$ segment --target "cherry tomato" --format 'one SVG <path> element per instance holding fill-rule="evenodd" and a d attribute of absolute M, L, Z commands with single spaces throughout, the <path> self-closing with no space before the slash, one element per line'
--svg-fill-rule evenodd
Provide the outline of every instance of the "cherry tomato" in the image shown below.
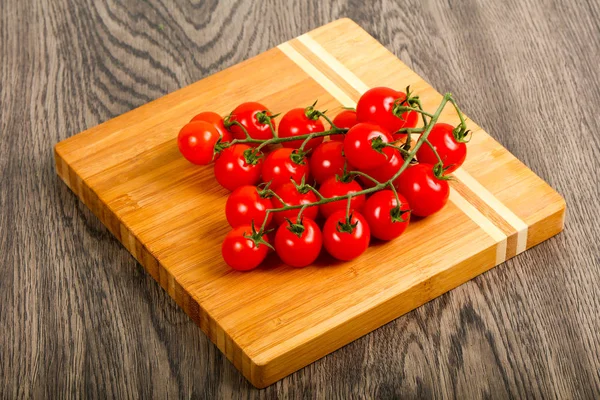
<path fill-rule="evenodd" d="M 220 137 L 219 133 L 215 127 L 210 123 L 201 121 L 187 123 L 179 133 L 177 141 L 180 152 L 187 160 L 194 164 L 203 165 L 209 164 L 214 159 L 214 148 Z"/>
<path fill-rule="evenodd" d="M 279 226 L 274 240 L 276 252 L 284 263 L 290 266 L 300 268 L 311 264 L 317 259 L 322 247 L 322 234 L 317 224 L 311 218 L 302 218 L 299 224 L 295 218 L 296 225 L 290 225 L 287 221 Z M 298 229 L 297 224 L 303 226 L 303 228 Z"/>
<path fill-rule="evenodd" d="M 256 244 L 253 240 L 246 237 L 252 234 L 251 226 L 247 225 L 243 225 L 230 231 L 226 236 L 222 244 L 222 255 L 225 262 L 234 269 L 241 271 L 247 271 L 256 268 L 267 257 L 269 247 L 263 243 Z M 267 236 L 263 235 L 261 240 L 268 241 Z"/>
<path fill-rule="evenodd" d="M 222 142 L 229 142 L 232 140 L 232 136 L 230 132 L 225 128 L 223 118 L 218 114 L 214 112 L 203 112 L 196 115 L 190 122 L 199 121 L 203 121 L 211 123 L 217 130 L 220 133 Z"/>
<path fill-rule="evenodd" d="M 443 162 L 445 170 L 445 174 L 449 174 L 459 168 L 465 160 L 467 151 L 467 147 L 465 143 L 459 142 L 455 139 L 453 132 L 455 127 L 445 123 L 438 123 L 433 126 L 428 137 L 429 141 L 436 150 Z M 416 155 L 419 162 L 434 165 L 439 162 L 435 154 L 427 144 L 423 144 L 418 150 Z"/>
<path fill-rule="evenodd" d="M 412 210 L 413 215 L 424 217 L 435 213 L 443 208 L 447 201 L 449 196 L 449 186 L 447 181 L 439 179 L 435 176 L 432 165 L 426 164 L 416 164 L 409 167 L 402 173 L 398 182 L 398 191 L 403 195 L 410 205 Z"/>
<path fill-rule="evenodd" d="M 386 131 L 377 125 L 369 123 L 360 123 L 349 129 L 344 140 L 344 153 L 349 162 L 361 171 L 377 168 L 385 165 L 387 161 L 392 154 L 394 149 L 390 147 L 383 147 L 379 149 L 374 148 L 378 140 L 381 146 L 385 143 L 389 143 L 393 141 L 392 136 Z"/>
<path fill-rule="evenodd" d="M 296 108 L 287 112 L 282 118 L 279 124 L 278 137 L 284 138 L 310 134 L 313 133 L 323 132 L 325 130 L 323 124 L 318 118 L 314 119 L 309 116 L 310 110 L 302 108 Z M 323 141 L 323 137 L 316 137 L 318 138 L 311 139 L 304 148 L 307 151 L 316 147 Z M 287 148 L 299 148 L 305 140 L 295 140 L 288 142 L 283 142 L 282 145 Z"/>
<path fill-rule="evenodd" d="M 401 235 L 409 224 L 410 212 L 407 212 L 410 208 L 408 203 L 402 195 L 397 194 L 401 203 L 399 206 L 393 191 L 389 190 L 383 190 L 373 194 L 372 196 L 368 198 L 363 208 L 362 213 L 369 225 L 372 236 L 382 240 L 391 240 Z"/>
<path fill-rule="evenodd" d="M 393 134 L 402 128 L 412 128 L 416 126 L 418 122 L 418 113 L 414 111 L 405 112 L 399 117 L 393 114 L 393 110 L 395 102 L 403 102 L 406 98 L 406 93 L 385 87 L 376 87 L 365 92 L 360 98 L 357 104 L 357 116 L 359 122 L 368 122 L 380 125 L 389 132 Z"/>
<path fill-rule="evenodd" d="M 335 126 L 339 128 L 349 129 L 358 123 L 357 119 L 357 115 L 356 111 L 352 110 L 344 110 L 338 114 L 332 121 Z M 344 140 L 345 135 L 341 134 L 335 135 L 330 135 L 331 140 L 340 141 Z"/>
<path fill-rule="evenodd" d="M 329 178 L 320 186 L 319 191 L 325 198 L 329 198 L 346 195 L 350 193 L 355 193 L 363 190 L 359 183 L 354 180 L 351 180 L 347 182 L 340 181 L 337 175 Z M 346 210 L 347 206 L 347 199 L 343 199 L 338 201 L 322 204 L 318 207 L 324 217 L 328 217 L 338 210 Z M 367 197 L 363 194 L 352 198 L 350 208 L 354 210 L 360 211 Z"/>
<path fill-rule="evenodd" d="M 303 193 L 297 189 L 296 185 L 292 182 L 288 182 L 278 187 L 274 191 L 285 203 L 285 205 L 292 206 L 313 203 L 317 201 L 317 197 L 314 192 L 309 190 Z M 274 219 L 276 224 L 280 225 L 284 223 L 286 219 L 295 220 L 300 210 L 298 207 L 297 209 L 293 209 L 274 213 Z M 312 206 L 305 209 L 302 215 L 307 218 L 314 220 L 317 218 L 319 208 L 316 206 Z M 275 208 L 280 208 L 284 206 L 275 196 L 271 199 Z"/>
<path fill-rule="evenodd" d="M 370 240 L 370 228 L 364 217 L 360 213 L 356 212 L 352 213 L 351 224 L 355 225 L 349 233 L 350 228 L 346 224 L 346 210 L 339 210 L 327 218 L 323 228 L 323 244 L 328 253 L 338 260 L 347 261 L 354 259 L 362 254 L 368 248 Z"/>
<path fill-rule="evenodd" d="M 267 210 L 274 208 L 271 199 L 260 196 L 259 189 L 255 186 L 247 185 L 239 187 L 232 192 L 229 196 L 226 203 L 226 219 L 233 228 L 243 225 L 251 225 L 253 220 L 255 227 L 259 228 L 263 223 L 265 219 Z M 268 219 L 267 226 L 272 218 L 272 214 L 270 214 Z"/>
<path fill-rule="evenodd" d="M 232 191 L 241 186 L 248 185 L 254 185 L 259 182 L 261 174 L 262 163 L 262 159 L 257 159 L 253 160 L 249 153 L 250 147 L 243 144 L 236 144 L 225 149 L 217 159 L 214 165 L 214 172 L 216 180 L 225 188 Z"/>
<path fill-rule="evenodd" d="M 308 179 L 309 175 L 309 167 L 307 158 L 298 154 L 293 154 L 296 150 L 289 148 L 281 148 L 273 151 L 265 158 L 262 170 L 262 178 L 264 182 L 271 182 L 270 188 L 274 189 L 283 184 L 288 182 L 292 179 L 296 182 L 300 183 L 303 178 Z"/>
<path fill-rule="evenodd" d="M 343 174 L 344 167 L 346 160 L 343 154 L 343 143 L 339 141 L 329 141 L 321 144 L 315 149 L 310 159 L 310 171 L 314 179 L 320 184 L 329 178 L 334 176 Z M 352 165 L 347 165 L 347 171 L 353 170 Z"/>
<path fill-rule="evenodd" d="M 395 149 L 391 149 L 393 150 L 391 154 L 386 163 L 382 166 L 374 169 L 363 171 L 367 174 L 381 183 L 385 182 L 392 178 L 398 171 L 401 167 L 404 162 L 404 160 L 401 156 L 399 151 Z M 360 179 L 364 186 L 369 188 L 374 186 L 374 183 L 370 180 L 361 176 Z M 394 184 L 397 185 L 399 178 L 394 179 Z"/>
<path fill-rule="evenodd" d="M 256 102 L 248 102 L 240 104 L 232 112 L 229 120 L 232 122 L 237 121 L 244 127 L 252 138 L 264 140 L 272 138 L 273 135 L 268 123 L 259 120 L 258 115 L 261 113 L 266 111 L 266 115 L 271 116 L 272 115 L 264 105 Z M 234 124 L 229 127 L 235 139 L 245 139 L 245 134 L 239 126 Z M 270 119 L 274 129 L 277 127 L 275 121 Z"/>

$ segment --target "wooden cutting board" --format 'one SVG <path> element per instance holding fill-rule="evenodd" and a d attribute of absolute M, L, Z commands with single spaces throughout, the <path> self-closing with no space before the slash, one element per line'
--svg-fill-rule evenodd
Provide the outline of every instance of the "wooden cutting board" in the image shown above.
<path fill-rule="evenodd" d="M 473 134 L 465 164 L 454 175 L 449 203 L 443 211 L 427 219 L 415 220 L 401 238 L 389 243 L 376 243 L 354 262 L 337 262 L 324 254 L 314 266 L 296 270 L 280 264 L 275 256 L 270 257 L 266 265 L 249 273 L 234 272 L 221 260 L 220 245 L 229 228 L 223 211 L 228 193 L 215 182 L 211 166 L 193 166 L 180 156 L 175 142 L 179 129 L 197 113 L 208 109 L 226 115 L 241 101 L 260 101 L 276 113 L 308 105 L 318 98 L 320 107 L 335 115 L 344 106 L 353 107 L 361 94 L 370 87 L 387 86 L 402 89 L 409 85 L 420 96 L 427 111 L 434 111 L 442 96 L 351 20 L 341 19 L 285 43 L 262 54 L 56 144 L 55 153 L 57 173 L 236 366 L 257 388 L 266 386 L 552 236 L 563 230 L 565 207 L 564 199 L 472 121 L 467 122 Z M 450 106 L 439 121 L 459 123 Z"/>

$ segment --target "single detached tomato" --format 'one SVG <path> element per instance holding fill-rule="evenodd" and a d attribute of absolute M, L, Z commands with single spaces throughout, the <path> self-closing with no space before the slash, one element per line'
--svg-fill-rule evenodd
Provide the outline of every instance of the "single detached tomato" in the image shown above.
<path fill-rule="evenodd" d="M 203 112 L 196 115 L 190 122 L 199 121 L 203 121 L 211 123 L 217 130 L 220 133 L 222 142 L 229 142 L 232 140 L 232 136 L 230 132 L 225 128 L 223 118 L 218 114 L 214 112 Z"/>
<path fill-rule="evenodd" d="M 225 188 L 232 191 L 241 186 L 248 185 L 254 185 L 259 182 L 261 174 L 263 160 L 253 155 L 252 150 L 249 146 L 242 144 L 236 144 L 225 149 L 217 159 L 214 165 L 214 172 L 216 180 Z"/>
<path fill-rule="evenodd" d="M 210 123 L 202 121 L 197 121 L 186 124 L 179 133 L 177 141 L 180 152 L 187 160 L 194 164 L 203 165 L 209 164 L 213 160 L 215 152 L 215 147 L 220 137 L 220 135 L 216 128 Z"/>
<path fill-rule="evenodd" d="M 233 110 L 229 118 L 229 124 L 236 122 L 240 123 L 247 131 L 250 136 L 254 139 L 266 140 L 274 137 L 268 122 L 272 115 L 264 105 L 256 102 L 247 102 L 239 105 Z M 245 134 L 242 128 L 236 124 L 232 124 L 229 128 L 232 133 L 234 138 L 239 139 L 245 139 Z M 275 130 L 276 126 L 275 121 L 271 118 L 271 123 Z"/>
<path fill-rule="evenodd" d="M 247 271 L 255 268 L 262 263 L 268 253 L 268 246 L 264 243 L 262 243 L 247 237 L 252 235 L 252 228 L 248 225 L 243 225 L 230 231 L 226 236 L 222 244 L 222 255 L 225 262 L 234 269 L 241 271 Z M 263 235 L 261 239 L 265 242 L 268 242 L 267 236 Z"/>
<path fill-rule="evenodd" d="M 329 178 L 334 176 L 343 174 L 346 160 L 343 154 L 343 143 L 339 141 L 329 141 L 321 144 L 315 149 L 310 159 L 310 171 L 314 179 L 320 184 Z M 346 169 L 349 171 L 354 168 L 348 163 Z"/>
<path fill-rule="evenodd" d="M 338 128 L 349 129 L 358 123 L 356 111 L 352 110 L 344 110 L 335 116 L 332 122 Z M 330 135 L 330 139 L 337 141 L 343 141 L 345 136 L 346 135 L 340 134 Z"/>
<path fill-rule="evenodd" d="M 397 194 L 401 204 L 399 204 L 392 190 L 383 190 L 373 194 L 372 196 L 368 198 L 363 208 L 362 213 L 369 225 L 372 236 L 382 240 L 391 240 L 401 235 L 405 230 L 409 223 L 410 215 L 410 208 L 408 203 L 402 195 Z"/>
<path fill-rule="evenodd" d="M 449 197 L 449 186 L 447 181 L 437 178 L 434 173 L 432 164 L 416 164 L 409 167 L 402 173 L 398 182 L 398 191 L 403 195 L 410 205 L 412 210 L 413 215 L 424 217 L 435 213 L 443 208 Z"/>
<path fill-rule="evenodd" d="M 349 129 L 344 140 L 344 153 L 349 162 L 361 171 L 377 168 L 385 165 L 387 161 L 392 154 L 394 149 L 384 145 L 393 141 L 392 136 L 384 129 L 377 125 L 369 123 L 360 123 Z"/>
<path fill-rule="evenodd" d="M 386 182 L 390 179 L 396 174 L 403 164 L 404 160 L 397 149 L 391 149 L 393 150 L 386 163 L 382 166 L 374 169 L 363 171 L 367 174 L 379 182 L 382 183 Z M 364 186 L 369 188 L 374 186 L 373 181 L 363 177 L 359 177 Z M 394 184 L 397 185 L 399 178 L 394 179 Z"/>
<path fill-rule="evenodd" d="M 313 107 L 308 107 L 306 108 L 296 108 L 289 111 L 283 116 L 279 124 L 278 136 L 281 138 L 285 138 L 321 132 L 325 130 L 323 124 L 315 113 Z M 316 137 L 318 138 L 311 139 L 304 148 L 307 151 L 316 147 L 323 141 L 323 137 Z M 304 140 L 293 140 L 295 141 L 284 142 L 282 143 L 283 147 L 290 148 L 299 148 L 303 144 Z"/>
<path fill-rule="evenodd" d="M 323 228 L 323 244 L 328 253 L 338 260 L 347 261 L 354 259 L 362 254 L 368 248 L 370 240 L 370 229 L 368 224 L 364 217 L 358 212 L 352 213 L 350 224 L 346 223 L 346 210 L 339 210 L 327 218 Z"/>
<path fill-rule="evenodd" d="M 225 211 L 227 220 L 233 228 L 244 225 L 250 225 L 253 221 L 256 228 L 260 227 L 264 222 L 268 209 L 273 209 L 272 199 L 261 196 L 259 189 L 255 186 L 247 185 L 239 187 L 232 192 L 227 199 Z M 269 224 L 272 218 L 272 214 L 269 214 L 267 225 Z"/>
<path fill-rule="evenodd" d="M 406 98 L 406 93 L 385 87 L 376 87 L 365 92 L 360 98 L 357 104 L 357 116 L 359 122 L 368 122 L 378 124 L 392 134 L 395 134 L 400 128 L 415 128 L 418 122 L 418 113 L 414 111 L 403 112 L 400 116 L 393 115 L 394 104 L 401 104 Z"/>
<path fill-rule="evenodd" d="M 274 189 L 282 184 L 287 183 L 292 179 L 296 182 L 300 183 L 303 177 L 306 181 L 309 176 L 309 167 L 307 158 L 294 149 L 288 148 L 281 148 L 273 151 L 265 158 L 262 169 L 262 178 L 264 182 L 271 182 L 270 189 Z"/>
<path fill-rule="evenodd" d="M 319 191 L 324 198 L 330 198 L 358 192 L 362 190 L 362 188 L 359 183 L 354 180 L 350 180 L 347 182 L 342 181 L 337 175 L 329 178 L 320 186 Z M 322 204 L 318 207 L 324 217 L 328 217 L 338 210 L 346 210 L 347 206 L 347 199 L 343 199 L 338 201 Z M 365 194 L 352 197 L 350 206 L 351 210 L 360 211 L 366 199 Z"/>
<path fill-rule="evenodd" d="M 301 218 L 301 222 L 294 219 L 295 224 L 291 224 L 287 221 L 279 226 L 275 238 L 275 249 L 281 260 L 286 264 L 290 266 L 300 268 L 312 264 L 318 257 L 322 247 L 322 234 L 317 224 L 311 218 Z"/>
<path fill-rule="evenodd" d="M 443 162 L 443 166 L 446 174 L 453 172 L 461 166 L 465 160 L 467 152 L 467 147 L 465 143 L 457 141 L 453 133 L 455 127 L 445 123 L 437 123 L 432 128 L 428 137 L 428 140 L 435 149 Z M 423 144 L 416 153 L 417 158 L 419 162 L 434 165 L 439 162 L 435 154 L 427 144 Z"/>
<path fill-rule="evenodd" d="M 314 203 L 318 200 L 314 192 L 308 189 L 301 188 L 300 191 L 293 182 L 288 182 L 278 187 L 273 191 L 284 201 L 283 205 L 275 195 L 272 199 L 274 208 L 280 208 L 286 205 L 291 206 Z M 299 208 L 274 213 L 274 219 L 276 224 L 281 225 L 286 221 L 286 218 L 290 220 L 295 220 L 300 210 Z M 310 206 L 305 209 L 302 215 L 307 218 L 314 220 L 317 218 L 319 208 L 316 206 Z"/>

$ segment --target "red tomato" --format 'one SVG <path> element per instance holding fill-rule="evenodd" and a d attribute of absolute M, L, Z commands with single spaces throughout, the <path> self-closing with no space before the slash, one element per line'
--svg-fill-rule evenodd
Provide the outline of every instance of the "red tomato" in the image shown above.
<path fill-rule="evenodd" d="M 445 170 L 445 174 L 449 174 L 459 168 L 465 160 L 467 152 L 467 147 L 465 143 L 456 141 L 453 132 L 455 128 L 451 125 L 444 123 L 438 123 L 433 126 L 428 137 L 429 141 L 436 150 L 443 162 Z M 427 144 L 423 144 L 418 150 L 416 155 L 419 162 L 434 165 L 439 162 L 435 154 Z"/>
<path fill-rule="evenodd" d="M 177 141 L 180 152 L 187 160 L 194 164 L 203 165 L 209 164 L 214 159 L 214 148 L 220 137 L 219 133 L 213 125 L 207 122 L 199 121 L 187 123 L 179 133 Z"/>
<path fill-rule="evenodd" d="M 318 118 L 316 119 L 310 118 L 306 113 L 311 112 L 303 108 L 296 108 L 287 112 L 282 118 L 279 125 L 278 137 L 285 138 L 321 132 L 325 131 L 323 123 Z M 305 147 L 306 152 L 307 151 L 314 148 L 323 142 L 323 137 L 317 137 L 309 141 Z M 299 148 L 305 140 L 295 140 L 288 142 L 283 142 L 281 146 L 288 148 Z"/>
<path fill-rule="evenodd" d="M 387 182 L 390 179 L 396 174 L 401 167 L 404 162 L 404 160 L 401 156 L 399 151 L 395 149 L 391 149 L 393 150 L 391 154 L 386 163 L 382 166 L 374 169 L 363 171 L 367 174 L 381 183 Z M 359 177 L 364 186 L 369 188 L 374 186 L 374 183 L 370 180 L 363 177 Z M 395 179 L 394 184 L 397 185 L 399 178 Z"/>
<path fill-rule="evenodd" d="M 391 240 L 401 235 L 409 224 L 410 212 L 407 212 L 410 208 L 408 203 L 402 195 L 398 194 L 401 203 L 399 206 L 393 191 L 389 190 L 383 190 L 373 194 L 366 202 L 363 208 L 362 213 L 368 223 L 372 235 L 377 238 L 383 240 Z"/>
<path fill-rule="evenodd" d="M 398 190 L 406 199 L 411 206 L 413 215 L 424 217 L 435 213 L 443 208 L 447 201 L 449 196 L 449 186 L 447 181 L 439 179 L 435 176 L 432 165 L 426 164 L 416 164 L 409 167 L 402 173 L 398 182 Z"/>
<path fill-rule="evenodd" d="M 256 102 L 247 102 L 241 104 L 234 109 L 231 114 L 229 120 L 231 122 L 238 121 L 247 131 L 251 138 L 265 140 L 272 138 L 273 136 L 272 132 L 268 124 L 264 121 L 260 121 L 258 117 L 259 114 L 266 111 L 267 117 L 272 115 L 264 105 Z M 245 139 L 245 134 L 241 128 L 234 124 L 229 128 L 232 133 L 234 138 L 239 139 Z M 274 120 L 270 120 L 275 130 L 276 124 Z"/>
<path fill-rule="evenodd" d="M 288 222 L 281 224 L 277 231 L 275 238 L 275 248 L 277 253 L 283 262 L 290 266 L 300 268 L 311 264 L 317 259 L 322 247 L 322 234 L 317 224 L 311 218 L 301 218 L 301 224 L 296 221 L 296 225 L 291 226 Z M 296 226 L 303 225 L 303 229 Z"/>
<path fill-rule="evenodd" d="M 303 178 L 308 179 L 309 175 L 309 167 L 307 158 L 294 153 L 296 150 L 289 148 L 281 148 L 273 151 L 265 158 L 262 170 L 262 178 L 264 182 L 271 182 L 270 188 L 274 189 L 283 184 L 288 182 L 292 179 L 296 182 L 300 183 Z"/>
<path fill-rule="evenodd" d="M 241 186 L 248 185 L 254 185 L 259 182 L 261 174 L 262 163 L 262 159 L 252 159 L 250 152 L 251 148 L 243 144 L 236 144 L 224 150 L 214 164 L 214 172 L 216 180 L 224 187 L 232 191 Z"/>
<path fill-rule="evenodd" d="M 346 195 L 350 193 L 355 193 L 363 190 L 359 183 L 354 180 L 350 180 L 349 182 L 343 182 L 338 179 L 339 178 L 335 176 L 329 178 L 320 186 L 319 191 L 324 198 L 329 198 Z M 338 201 L 322 204 L 318 207 L 324 217 L 328 217 L 338 210 L 346 210 L 347 206 L 347 199 L 343 199 Z M 365 201 L 366 197 L 363 193 L 363 195 L 356 196 L 351 199 L 351 210 L 360 211 Z"/>
<path fill-rule="evenodd" d="M 220 133 L 222 142 L 229 142 L 232 140 L 232 136 L 230 132 L 225 128 L 223 118 L 218 114 L 214 112 L 203 112 L 195 116 L 190 122 L 199 121 L 203 121 L 211 123 L 217 130 Z"/>
<path fill-rule="evenodd" d="M 346 214 L 345 210 L 339 210 L 327 218 L 323 228 L 323 241 L 325 249 L 335 258 L 339 260 L 348 261 L 354 259 L 359 256 L 368 248 L 370 240 L 370 229 L 365 219 L 360 213 L 356 212 L 352 213 L 351 223 L 354 227 L 352 228 L 346 225 Z"/>
<path fill-rule="evenodd" d="M 257 229 L 262 225 L 265 219 L 267 210 L 274 208 L 271 199 L 267 198 L 261 196 L 256 186 L 247 185 L 239 187 L 232 192 L 227 199 L 225 211 L 227 220 L 233 228 L 243 225 L 251 225 L 252 221 Z M 272 216 L 270 213 L 268 220 L 267 225 L 271 222 Z"/>
<path fill-rule="evenodd" d="M 346 160 L 343 154 L 343 143 L 339 141 L 329 141 L 321 144 L 315 149 L 310 159 L 310 171 L 314 179 L 320 184 L 329 178 L 334 176 L 343 174 L 344 167 Z M 354 168 L 348 164 L 347 168 L 348 172 Z"/>
<path fill-rule="evenodd" d="M 339 128 L 349 129 L 358 123 L 357 119 L 357 115 L 356 111 L 352 110 L 344 110 L 338 114 L 332 121 L 335 126 Z M 330 139 L 337 141 L 343 141 L 345 136 L 346 135 L 340 134 L 335 135 L 330 135 Z"/>
<path fill-rule="evenodd" d="M 406 93 L 385 87 L 377 87 L 369 90 L 362 95 L 357 104 L 357 116 L 359 122 L 368 122 L 378 124 L 388 131 L 393 134 L 402 128 L 412 128 L 417 126 L 419 114 L 415 111 L 405 112 L 399 117 L 393 114 L 393 110 L 395 102 L 403 102 L 406 98 Z"/>
<path fill-rule="evenodd" d="M 234 269 L 241 271 L 247 271 L 256 268 L 266 258 L 268 251 L 268 246 L 263 243 L 255 243 L 253 240 L 246 237 L 252 234 L 251 226 L 243 225 L 230 231 L 226 236 L 222 244 L 222 255 L 225 262 Z M 268 241 L 267 236 L 263 235 L 261 240 Z"/>
<path fill-rule="evenodd" d="M 317 197 L 314 192 L 309 190 L 303 193 L 297 189 L 296 185 L 292 182 L 288 182 L 278 187 L 274 191 L 285 203 L 285 205 L 292 206 L 313 203 L 317 201 Z M 299 208 L 274 213 L 274 219 L 276 224 L 280 225 L 284 223 L 286 219 L 295 220 L 300 210 Z M 314 220 L 317 218 L 319 209 L 317 206 L 312 206 L 306 208 L 303 212 L 302 216 Z M 280 208 L 284 206 L 275 196 L 271 199 L 275 208 Z"/>
<path fill-rule="evenodd" d="M 346 134 L 344 141 L 344 153 L 349 162 L 361 171 L 377 168 L 385 165 L 387 161 L 392 154 L 394 149 L 390 147 L 383 147 L 379 149 L 374 148 L 378 139 L 382 143 L 389 143 L 393 141 L 392 136 L 386 131 L 377 125 L 369 123 L 359 123 L 350 129 Z"/>

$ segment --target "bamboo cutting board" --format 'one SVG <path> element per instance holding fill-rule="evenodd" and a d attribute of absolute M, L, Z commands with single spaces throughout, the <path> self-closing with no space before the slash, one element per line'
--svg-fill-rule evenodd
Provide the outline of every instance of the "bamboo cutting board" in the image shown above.
<path fill-rule="evenodd" d="M 565 206 L 563 198 L 469 119 L 468 126 L 474 132 L 465 164 L 455 173 L 449 203 L 443 211 L 431 217 L 413 221 L 404 235 L 391 243 L 375 243 L 359 259 L 343 264 L 323 255 L 315 265 L 302 269 L 290 269 L 271 256 L 263 267 L 249 273 L 234 272 L 221 260 L 220 245 L 229 228 L 223 211 L 228 193 L 215 182 L 211 167 L 192 166 L 178 152 L 176 140 L 179 129 L 198 112 L 211 110 L 225 115 L 242 101 L 259 101 L 276 113 L 311 104 L 318 97 L 320 107 L 334 115 L 344 107 L 354 107 L 360 95 L 370 87 L 387 86 L 402 89 L 409 85 L 420 96 L 427 111 L 434 111 L 442 96 L 357 25 L 346 18 L 331 23 L 230 68 L 70 138 L 56 145 L 55 153 L 57 173 L 237 367 L 257 388 L 266 386 L 552 236 L 563 229 Z M 448 106 L 440 121 L 458 124 L 454 111 Z"/>

